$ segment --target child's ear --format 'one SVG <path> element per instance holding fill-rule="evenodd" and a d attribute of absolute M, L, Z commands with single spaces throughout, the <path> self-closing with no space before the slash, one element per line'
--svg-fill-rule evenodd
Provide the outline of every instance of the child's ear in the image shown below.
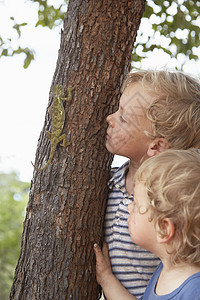
<path fill-rule="evenodd" d="M 158 138 L 157 138 L 150 143 L 148 148 L 147 153 L 148 157 L 151 157 L 169 148 L 169 146 L 170 146 L 168 141 L 164 138 L 160 138 L 162 137 Z"/>
<path fill-rule="evenodd" d="M 164 234 L 165 235 L 160 235 L 158 232 L 157 241 L 160 243 L 168 243 L 173 237 L 175 233 L 175 228 L 174 223 L 170 220 L 172 219 L 166 218 L 161 222 L 160 226 L 162 226 L 162 231 Z"/>

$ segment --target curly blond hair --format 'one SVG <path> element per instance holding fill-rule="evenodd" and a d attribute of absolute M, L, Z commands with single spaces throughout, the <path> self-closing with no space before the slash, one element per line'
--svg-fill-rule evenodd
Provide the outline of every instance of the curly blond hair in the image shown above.
<path fill-rule="evenodd" d="M 153 221 L 156 229 L 162 238 L 166 235 L 163 219 L 168 218 L 173 222 L 175 229 L 175 234 L 171 241 L 171 259 L 173 263 L 185 262 L 200 265 L 200 153 L 198 153 L 193 150 L 175 150 L 171 149 L 164 151 L 153 157 L 148 159 L 140 166 L 135 175 L 135 182 L 141 182 L 145 188 L 147 199 L 147 210 L 150 211 L 150 217 L 149 221 Z"/>
<path fill-rule="evenodd" d="M 148 133 L 148 136 L 154 139 L 158 137 L 164 137 L 169 143 L 171 148 L 178 149 L 188 149 L 192 147 L 200 148 L 200 81 L 188 75 L 178 71 L 159 70 L 142 70 L 129 73 L 122 87 L 122 91 L 129 85 L 137 82 L 141 84 L 145 92 L 156 99 L 148 106 L 147 115 L 152 124 L 152 133 Z"/>

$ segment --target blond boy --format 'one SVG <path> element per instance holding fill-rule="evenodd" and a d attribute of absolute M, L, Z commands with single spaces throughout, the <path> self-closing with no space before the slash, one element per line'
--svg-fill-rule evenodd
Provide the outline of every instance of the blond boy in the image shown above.
<path fill-rule="evenodd" d="M 145 161 L 138 170 L 135 175 L 134 186 L 135 199 L 128 207 L 129 214 L 128 223 L 129 230 L 132 241 L 150 251 L 160 258 L 161 262 L 149 282 L 146 291 L 140 300 L 157 300 L 166 299 L 187 300 L 191 299 L 200 300 L 200 194 L 200 154 L 192 150 L 167 150 Z M 108 260 L 108 253 L 104 246 L 103 255 L 98 245 L 95 245 L 95 251 L 97 262 L 96 268 L 97 272 L 97 280 L 102 287 L 106 297 L 109 300 L 121 300 L 138 299 L 126 290 L 112 273 Z"/>
<path fill-rule="evenodd" d="M 200 148 L 200 85 L 199 81 L 191 77 L 180 72 L 158 71 L 138 71 L 129 74 L 123 86 L 118 110 L 113 114 L 107 117 L 108 124 L 106 146 L 111 153 L 120 155 L 130 158 L 128 162 L 114 172 L 109 184 L 110 189 L 105 219 L 105 240 L 108 245 L 112 268 L 113 272 L 120 281 L 128 290 L 132 294 L 139 297 L 143 294 L 147 284 L 159 262 L 158 258 L 153 254 L 132 242 L 128 230 L 127 219 L 129 215 L 127 208 L 128 204 L 134 200 L 134 192 L 132 183 L 134 175 L 141 163 L 147 159 L 168 148 L 181 149 L 187 149 L 191 147 Z"/>

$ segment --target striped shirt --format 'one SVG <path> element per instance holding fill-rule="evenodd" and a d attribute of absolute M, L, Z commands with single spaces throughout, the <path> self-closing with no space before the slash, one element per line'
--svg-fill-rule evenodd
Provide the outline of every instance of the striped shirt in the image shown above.
<path fill-rule="evenodd" d="M 109 254 L 113 273 L 119 280 L 122 284 L 129 292 L 137 297 L 139 297 L 143 295 L 149 280 L 158 264 L 160 261 L 155 255 L 133 243 L 129 234 L 127 221 L 129 214 L 127 210 L 127 205 L 133 201 L 133 195 L 129 195 L 126 191 L 125 184 L 125 177 L 128 171 L 129 165 L 129 160 L 119 168 L 111 171 L 113 172 L 112 177 L 108 183 L 109 189 L 109 194 L 105 219 L 104 228 L 105 233 L 104 237 L 109 249 Z"/>

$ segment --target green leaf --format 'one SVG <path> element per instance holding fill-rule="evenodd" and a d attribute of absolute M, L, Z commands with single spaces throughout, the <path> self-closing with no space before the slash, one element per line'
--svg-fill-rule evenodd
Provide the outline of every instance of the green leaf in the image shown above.
<path fill-rule="evenodd" d="M 34 54 L 30 52 L 26 53 L 26 58 L 25 58 L 23 67 L 26 69 L 27 69 L 30 64 L 33 59 L 34 61 Z"/>
<path fill-rule="evenodd" d="M 3 49 L 2 53 L 1 51 L 1 56 L 8 56 L 8 49 Z"/>

